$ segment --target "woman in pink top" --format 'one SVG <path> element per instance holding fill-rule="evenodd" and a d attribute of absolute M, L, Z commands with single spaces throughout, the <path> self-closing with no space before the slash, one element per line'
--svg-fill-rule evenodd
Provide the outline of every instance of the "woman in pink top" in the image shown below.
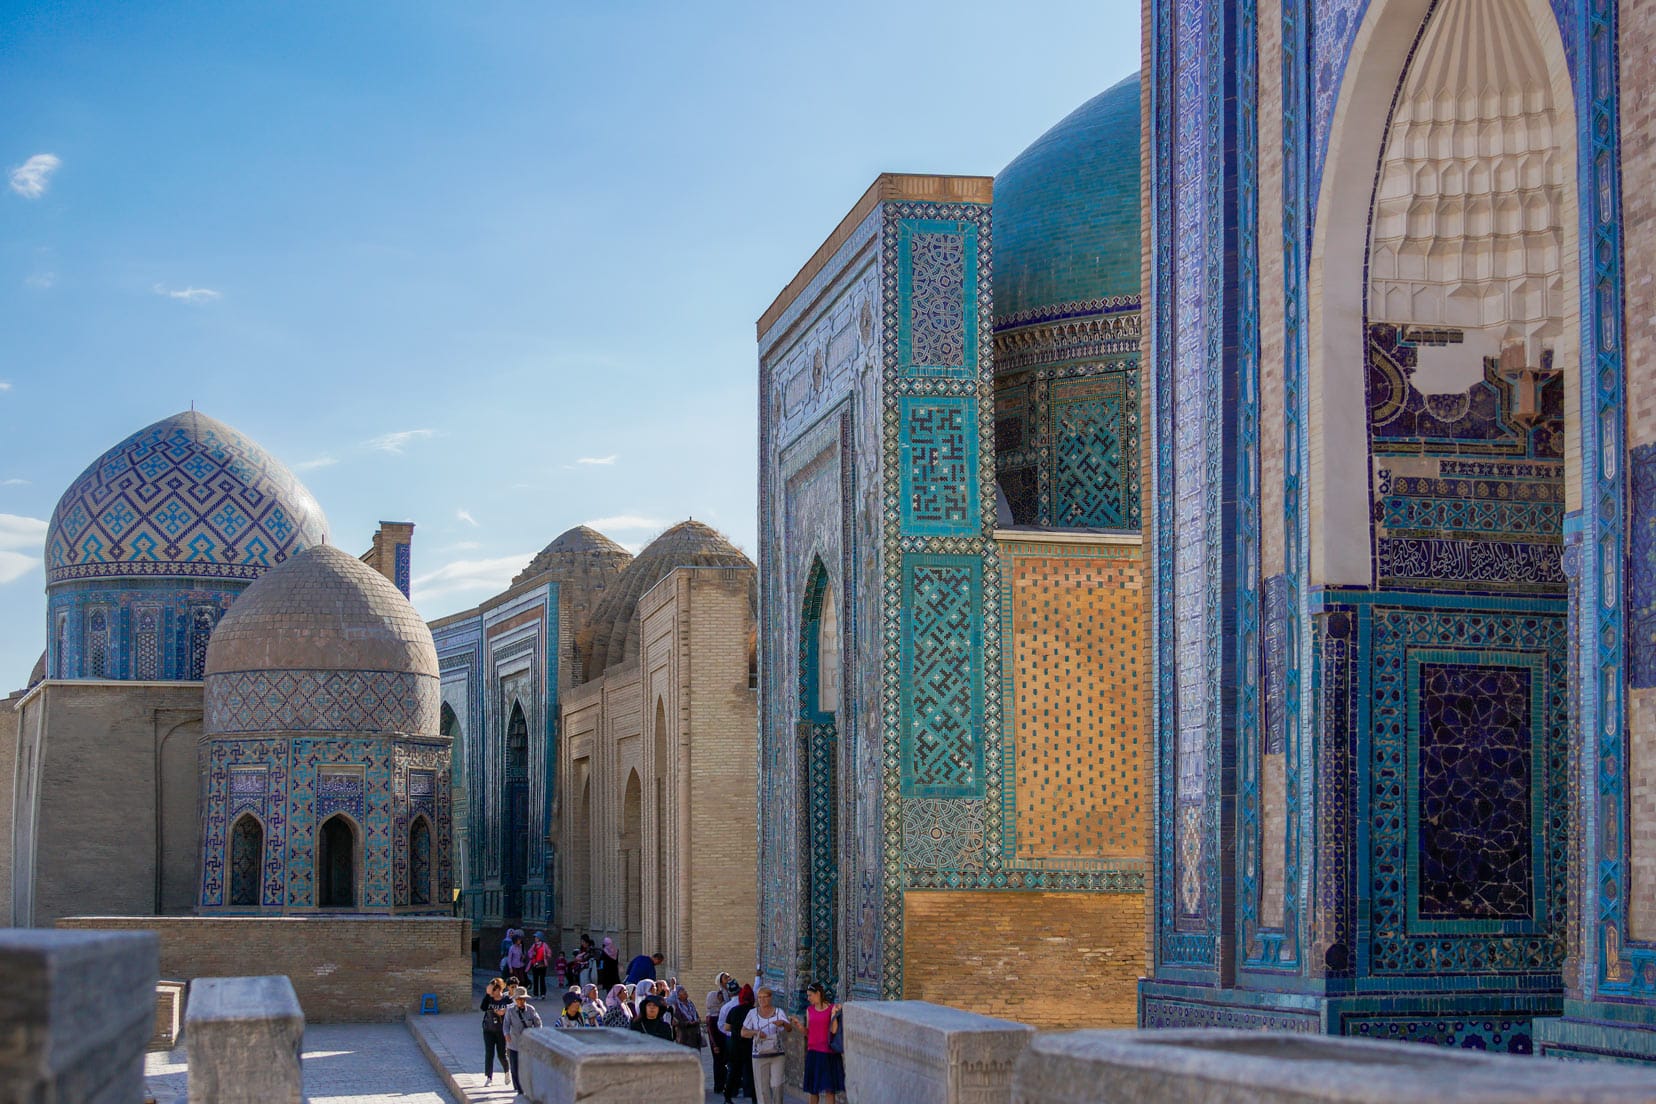
<path fill-rule="evenodd" d="M 828 1104 L 836 1104 L 845 1089 L 843 1056 L 832 1049 L 832 1038 L 841 1031 L 840 1007 L 827 1002 L 825 988 L 819 983 L 813 983 L 806 990 L 808 1005 L 806 1011 L 806 1049 L 803 1090 L 810 1095 L 811 1104 L 819 1104 L 819 1097 L 826 1096 Z"/>

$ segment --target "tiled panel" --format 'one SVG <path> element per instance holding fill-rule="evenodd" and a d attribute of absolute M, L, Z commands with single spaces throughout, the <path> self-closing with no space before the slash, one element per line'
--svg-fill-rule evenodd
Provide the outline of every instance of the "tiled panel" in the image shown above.
<path fill-rule="evenodd" d="M 901 373 L 914 376 L 974 377 L 978 367 L 978 313 L 974 308 L 977 302 L 980 258 L 978 228 L 973 222 L 930 219 L 904 219 L 899 231 L 898 282 L 899 308 L 897 340 Z"/>
<path fill-rule="evenodd" d="M 1424 661 L 1418 665 L 1417 766 L 1418 916 L 1429 919 L 1528 919 L 1533 911 L 1533 809 L 1532 670 L 1528 667 Z"/>
<path fill-rule="evenodd" d="M 1021 858 L 1092 857 L 1143 857 L 1147 851 L 1149 721 L 1145 713 L 1146 641 L 1142 568 L 1138 560 L 1065 555 L 1055 553 L 1012 557 L 1012 660 L 1017 854 Z"/>
<path fill-rule="evenodd" d="M 976 403 L 972 397 L 904 397 L 900 402 L 899 459 L 904 526 L 910 532 L 933 535 L 967 535 L 979 531 L 978 466 L 978 421 Z"/>
<path fill-rule="evenodd" d="M 906 795 L 941 797 L 979 796 L 983 788 L 982 702 L 982 562 L 974 557 L 910 554 L 903 558 L 903 594 L 908 616 L 903 639 L 902 672 L 904 733 L 903 785 Z"/>

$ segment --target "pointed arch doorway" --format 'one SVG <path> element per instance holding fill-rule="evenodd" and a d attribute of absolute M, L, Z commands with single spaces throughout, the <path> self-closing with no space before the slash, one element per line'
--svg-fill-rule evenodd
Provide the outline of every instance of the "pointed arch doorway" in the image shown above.
<path fill-rule="evenodd" d="M 840 961 L 839 919 L 841 912 L 838 862 L 840 825 L 839 734 L 838 720 L 841 678 L 841 642 L 835 593 L 821 560 L 817 560 L 807 579 L 801 613 L 798 691 L 797 769 L 800 781 L 801 866 L 799 975 L 803 983 L 819 982 L 827 987 L 831 999 L 837 999 Z"/>

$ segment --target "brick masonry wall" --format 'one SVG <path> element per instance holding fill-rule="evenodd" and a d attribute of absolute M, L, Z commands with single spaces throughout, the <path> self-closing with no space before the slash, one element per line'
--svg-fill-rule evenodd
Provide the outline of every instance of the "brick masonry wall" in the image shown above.
<path fill-rule="evenodd" d="M 306 917 L 74 917 L 57 920 L 59 929 L 152 930 L 160 937 L 160 977 L 166 979 L 192 980 L 201 977 L 285 975 L 291 979 L 308 1023 L 387 1022 L 418 1012 L 422 993 L 435 993 L 444 1013 L 471 1008 L 470 922 L 450 918 Z"/>
<path fill-rule="evenodd" d="M 911 891 L 904 895 L 904 997 L 953 1006 L 1046 1029 L 1092 1027 L 1132 1027 L 1136 1024 L 1137 980 L 1146 973 L 1144 933 L 1147 920 L 1144 896 L 1137 894 Z"/>
<path fill-rule="evenodd" d="M 1148 698 L 1148 623 L 1143 614 L 1144 573 L 1138 549 L 1006 543 L 1014 569 L 1007 574 L 1012 586 L 1014 697 L 1017 854 L 1022 858 L 1144 858 L 1148 854 L 1151 737 Z"/>

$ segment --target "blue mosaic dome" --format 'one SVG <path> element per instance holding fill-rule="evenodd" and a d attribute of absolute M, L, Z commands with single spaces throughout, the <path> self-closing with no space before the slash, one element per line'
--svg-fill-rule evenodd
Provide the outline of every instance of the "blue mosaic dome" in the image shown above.
<path fill-rule="evenodd" d="M 141 429 L 94 460 L 61 498 L 49 524 L 45 548 L 48 584 L 104 577 L 181 577 L 250 580 L 299 551 L 326 541 L 326 520 L 312 495 L 285 466 L 247 437 L 223 423 L 194 411 L 185 411 Z"/>
<path fill-rule="evenodd" d="M 1036 140 L 995 177 L 993 203 L 993 288 L 995 324 L 1064 314 L 1054 308 L 1077 303 L 1091 303 L 1122 296 L 1140 295 L 1140 77 L 1136 73 L 1083 104 Z"/>

